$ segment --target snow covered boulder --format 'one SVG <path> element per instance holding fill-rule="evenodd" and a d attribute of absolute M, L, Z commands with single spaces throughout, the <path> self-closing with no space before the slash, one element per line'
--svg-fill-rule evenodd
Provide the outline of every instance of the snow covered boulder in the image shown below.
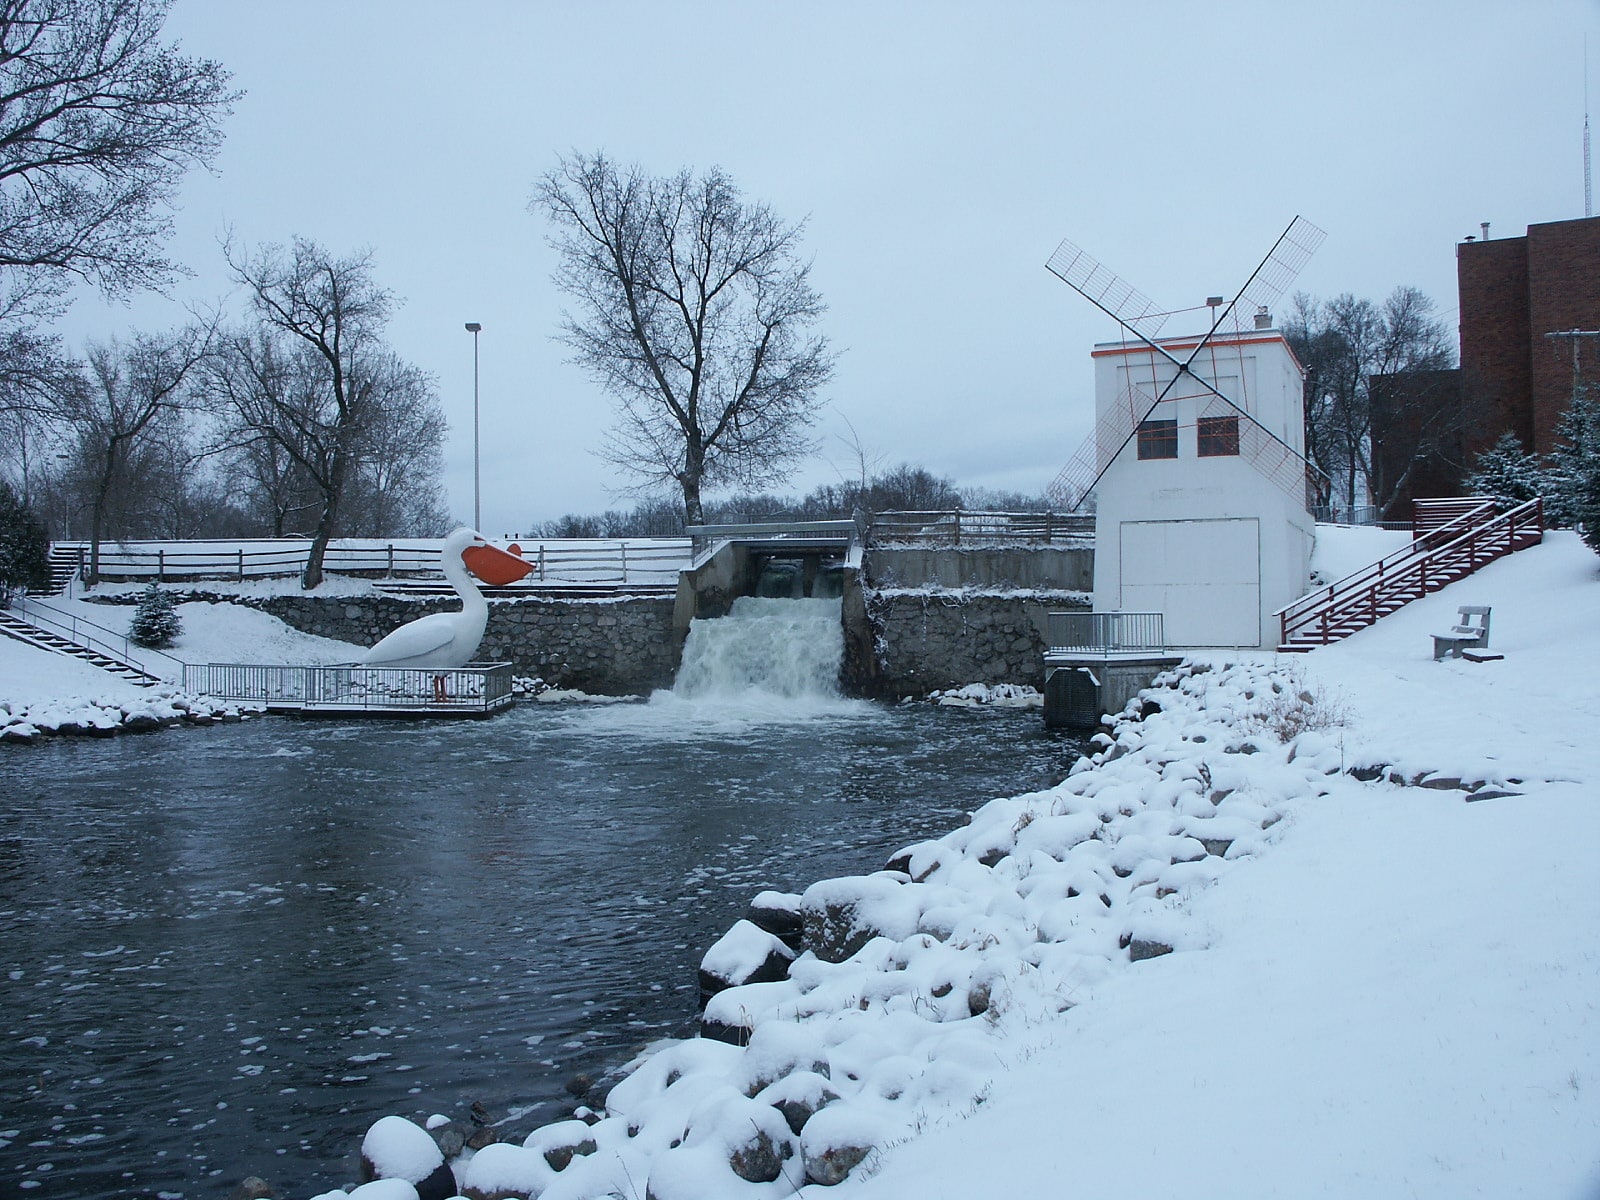
<path fill-rule="evenodd" d="M 359 1186 L 348 1194 L 348 1200 L 418 1200 L 419 1194 L 416 1188 L 407 1181 L 399 1179 L 379 1179 Z"/>
<path fill-rule="evenodd" d="M 868 876 L 846 877 L 822 881 L 803 892 L 801 907 L 805 924 L 804 944 L 818 959 L 831 964 L 849 959 L 877 935 L 897 941 L 916 933 L 922 907 L 900 874 L 884 872 Z"/>
<path fill-rule="evenodd" d="M 865 1105 L 843 1102 L 823 1108 L 808 1121 L 800 1139 L 807 1182 L 827 1186 L 838 1185 L 879 1145 L 894 1136 L 903 1136 L 903 1130 L 893 1128 Z"/>
<path fill-rule="evenodd" d="M 647 1193 L 650 1200 L 704 1200 L 708 1197 L 743 1194 L 742 1184 L 771 1184 L 783 1179 L 780 1195 L 792 1194 L 801 1184 L 798 1142 L 776 1110 L 737 1094 L 724 1092 L 707 1098 L 690 1117 L 689 1126 L 681 1142 L 657 1157 L 651 1165 Z"/>
<path fill-rule="evenodd" d="M 556 1173 L 565 1170 L 574 1158 L 595 1154 L 598 1147 L 587 1122 L 574 1119 L 555 1123 L 535 1129 L 524 1142 L 525 1147 L 542 1153 L 548 1166 Z"/>
<path fill-rule="evenodd" d="M 555 1174 L 539 1150 L 509 1143 L 494 1143 L 477 1152 L 466 1166 L 461 1187 L 461 1195 L 471 1200 L 530 1200 L 539 1196 L 554 1179 Z"/>
<path fill-rule="evenodd" d="M 783 979 L 796 953 L 778 937 L 748 920 L 740 920 L 709 949 L 702 961 L 698 974 L 702 1007 L 715 994 L 730 987 L 757 982 L 772 982 Z"/>
<path fill-rule="evenodd" d="M 384 1116 L 370 1127 L 362 1143 L 361 1156 L 361 1173 L 364 1182 L 402 1180 L 414 1188 L 417 1200 L 447 1200 L 456 1193 L 455 1180 L 432 1136 L 418 1124 L 398 1116 Z"/>
<path fill-rule="evenodd" d="M 799 951 L 803 941 L 804 921 L 800 906 L 801 897 L 797 894 L 767 890 L 759 893 L 752 901 L 745 918 L 760 928 L 776 936 L 792 949 Z"/>

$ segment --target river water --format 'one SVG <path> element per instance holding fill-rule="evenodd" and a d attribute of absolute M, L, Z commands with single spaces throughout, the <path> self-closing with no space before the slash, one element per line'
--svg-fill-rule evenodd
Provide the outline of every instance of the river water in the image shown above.
<path fill-rule="evenodd" d="M 986 799 L 1044 787 L 1063 776 L 1080 747 L 1042 728 L 1037 711 L 887 706 L 837 699 L 825 688 L 784 692 L 783 672 L 816 668 L 790 652 L 776 679 L 751 680 L 744 651 L 679 693 L 615 707 L 527 704 L 491 722 L 318 722 L 275 718 L 106 741 L 69 740 L 0 753 L 0 970 L 0 1195 L 221 1197 L 247 1174 L 265 1176 L 286 1196 L 307 1196 L 353 1178 L 360 1134 L 378 1115 L 445 1113 L 461 1118 L 479 1100 L 514 1133 L 570 1113 L 569 1079 L 618 1066 L 654 1039 L 693 1033 L 698 959 L 762 888 L 796 891 L 823 877 L 874 870 L 900 845 L 945 831 Z"/>

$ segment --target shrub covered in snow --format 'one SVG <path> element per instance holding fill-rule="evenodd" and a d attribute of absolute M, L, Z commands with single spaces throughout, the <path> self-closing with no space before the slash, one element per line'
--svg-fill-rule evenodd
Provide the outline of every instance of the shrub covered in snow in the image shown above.
<path fill-rule="evenodd" d="M 156 649 L 164 649 L 172 646 L 182 631 L 182 623 L 176 611 L 173 596 L 152 583 L 141 593 L 136 611 L 129 624 L 129 638 L 140 646 Z"/>
<path fill-rule="evenodd" d="M 1493 447 L 1478 456 L 1473 471 L 1463 482 L 1468 494 L 1495 498 L 1503 508 L 1512 507 L 1542 494 L 1546 487 L 1538 456 L 1525 451 L 1520 441 L 1514 434 L 1508 432 L 1503 434 Z"/>

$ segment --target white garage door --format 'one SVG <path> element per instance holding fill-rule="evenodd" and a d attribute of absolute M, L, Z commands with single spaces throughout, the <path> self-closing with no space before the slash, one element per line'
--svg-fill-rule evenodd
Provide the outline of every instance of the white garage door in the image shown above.
<path fill-rule="evenodd" d="M 1255 518 L 1181 521 L 1124 522 L 1120 526 L 1120 610 L 1127 612 L 1162 612 L 1169 646 L 1257 646 L 1261 645 L 1259 524 Z"/>

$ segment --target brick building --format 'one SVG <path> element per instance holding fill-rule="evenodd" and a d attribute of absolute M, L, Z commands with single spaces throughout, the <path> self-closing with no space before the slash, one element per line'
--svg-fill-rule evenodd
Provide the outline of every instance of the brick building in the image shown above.
<path fill-rule="evenodd" d="M 1572 394 L 1574 344 L 1585 380 L 1600 384 L 1600 339 L 1550 339 L 1546 333 L 1575 330 L 1600 330 L 1600 217 L 1530 225 L 1524 237 L 1464 241 L 1457 248 L 1460 313 L 1461 382 L 1463 397 L 1483 407 L 1483 418 L 1467 449 L 1473 453 L 1490 445 L 1505 431 L 1514 433 L 1528 450 L 1544 455 L 1554 450 L 1554 430 Z"/>

